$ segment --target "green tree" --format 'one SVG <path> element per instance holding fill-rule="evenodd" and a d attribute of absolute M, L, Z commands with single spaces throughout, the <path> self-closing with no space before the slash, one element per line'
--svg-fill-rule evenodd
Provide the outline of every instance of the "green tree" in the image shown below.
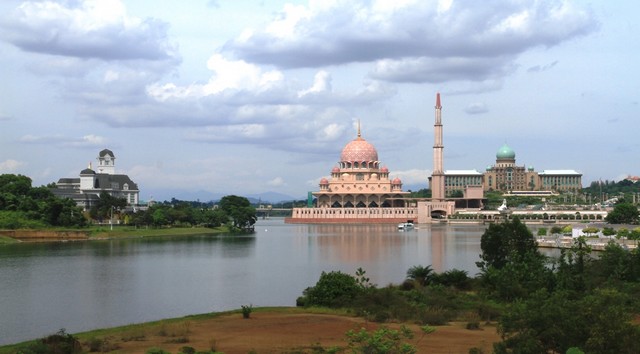
<path fill-rule="evenodd" d="M 591 236 L 598 233 L 600 230 L 599 228 L 593 227 L 587 227 L 582 230 L 583 235 L 584 234 L 588 236 L 587 237 Z"/>
<path fill-rule="evenodd" d="M 434 284 L 438 284 L 449 287 L 453 287 L 460 290 L 469 290 L 471 287 L 471 278 L 469 278 L 467 271 L 456 269 L 452 269 L 441 273 L 434 274 L 429 281 Z"/>
<path fill-rule="evenodd" d="M 618 229 L 617 232 L 616 237 L 619 238 L 628 238 L 630 233 L 628 229 L 623 227 L 623 228 Z"/>
<path fill-rule="evenodd" d="M 216 227 L 220 226 L 225 223 L 229 219 L 225 212 L 221 209 L 206 209 L 201 211 L 196 219 L 198 223 L 203 225 L 207 227 Z"/>
<path fill-rule="evenodd" d="M 8 193 L 16 196 L 23 195 L 27 195 L 30 191 L 32 187 L 32 181 L 29 177 L 21 175 L 8 174 L 0 175 L 0 194 Z"/>
<path fill-rule="evenodd" d="M 482 272 L 480 277 L 485 288 L 490 294 L 500 299 L 509 300 L 527 297 L 530 293 L 538 289 L 551 286 L 552 278 L 550 269 L 545 266 L 546 258 L 539 252 L 535 238 L 529 229 L 516 218 L 511 221 L 507 221 L 503 223 L 490 225 L 481 238 L 481 261 L 476 263 Z"/>
<path fill-rule="evenodd" d="M 639 213 L 638 208 L 634 205 L 630 203 L 618 203 L 611 212 L 609 212 L 604 220 L 612 224 L 634 224 L 638 222 L 639 217 Z"/>
<path fill-rule="evenodd" d="M 634 312 L 629 303 L 629 296 L 614 290 L 598 290 L 587 296 L 578 299 L 568 291 L 556 291 L 551 293 L 543 289 L 536 292 L 527 300 L 513 303 L 500 319 L 499 328 L 503 341 L 494 346 L 494 353 L 564 353 L 572 347 L 581 348 L 586 353 L 637 353 L 640 349 L 640 328 L 631 323 L 631 317 Z"/>
<path fill-rule="evenodd" d="M 558 263 L 558 269 L 556 273 L 557 285 L 560 289 L 575 291 L 581 293 L 586 290 L 586 270 L 587 264 L 591 259 L 589 255 L 591 251 L 591 247 L 586 243 L 586 239 L 583 235 L 574 240 L 574 242 L 571 248 L 567 250 L 563 249 Z"/>
<path fill-rule="evenodd" d="M 46 203 L 43 203 L 42 218 L 49 224 L 53 226 L 61 226 L 65 227 L 78 226 L 86 226 L 86 219 L 82 211 L 73 200 L 67 198 L 65 199 L 58 198 L 51 196 Z"/>
<path fill-rule="evenodd" d="M 111 219 L 112 215 L 115 215 L 125 208 L 127 204 L 126 198 L 118 198 L 111 195 L 107 191 L 102 191 L 99 196 L 98 201 L 91 208 L 89 212 L 90 216 L 94 219 L 102 220 L 105 219 Z"/>
<path fill-rule="evenodd" d="M 562 234 L 563 232 L 563 228 L 559 226 L 553 226 L 550 231 L 550 234 L 554 235 L 557 234 Z"/>
<path fill-rule="evenodd" d="M 423 286 L 429 284 L 434 274 L 432 267 L 430 265 L 426 266 L 417 265 L 412 267 L 408 269 L 406 274 L 408 279 L 414 280 L 418 283 Z"/>
<path fill-rule="evenodd" d="M 360 285 L 355 277 L 339 271 L 333 271 L 328 273 L 322 272 L 320 277 L 315 286 L 306 289 L 304 292 L 306 298 L 305 303 L 306 306 L 342 307 L 352 303 L 356 296 L 362 293 L 365 289 Z"/>
<path fill-rule="evenodd" d="M 640 240 L 640 228 L 634 228 L 633 230 L 629 231 L 628 238 L 628 239 L 636 241 L 636 245 L 637 245 L 637 241 Z"/>
<path fill-rule="evenodd" d="M 255 208 L 252 207 L 248 199 L 243 197 L 233 195 L 229 195 L 222 198 L 219 203 L 219 207 L 231 218 L 234 227 L 244 229 L 249 228 L 254 225 L 257 219 Z"/>
<path fill-rule="evenodd" d="M 499 269 L 505 266 L 513 257 L 520 257 L 530 253 L 542 259 L 542 255 L 538 250 L 535 238 L 529 229 L 516 217 L 512 221 L 508 221 L 498 224 L 491 224 L 481 237 L 481 262 L 477 262 L 477 266 L 482 269 L 493 267 Z"/>
<path fill-rule="evenodd" d="M 610 227 L 604 227 L 602 230 L 603 235 L 608 237 L 616 235 L 616 230 Z"/>

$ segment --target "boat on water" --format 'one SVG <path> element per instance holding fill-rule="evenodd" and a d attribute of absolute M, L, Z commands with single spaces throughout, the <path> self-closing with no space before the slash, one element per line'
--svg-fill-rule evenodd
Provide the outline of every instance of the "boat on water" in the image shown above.
<path fill-rule="evenodd" d="M 411 222 L 405 222 L 398 224 L 398 230 L 407 230 L 412 229 L 414 228 L 414 224 Z"/>

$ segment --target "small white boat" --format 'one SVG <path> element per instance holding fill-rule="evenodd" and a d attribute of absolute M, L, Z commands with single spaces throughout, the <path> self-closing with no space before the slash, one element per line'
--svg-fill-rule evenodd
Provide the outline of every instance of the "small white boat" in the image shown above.
<path fill-rule="evenodd" d="M 407 230 L 412 229 L 414 228 L 414 224 L 410 222 L 406 222 L 398 224 L 398 230 Z"/>

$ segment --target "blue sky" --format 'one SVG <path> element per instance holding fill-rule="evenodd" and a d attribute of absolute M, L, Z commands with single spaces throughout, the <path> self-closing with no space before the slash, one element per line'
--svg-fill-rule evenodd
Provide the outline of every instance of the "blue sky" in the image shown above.
<path fill-rule="evenodd" d="M 453 0 L 337 1 L 206 1 L 98 0 L 23 1 L 3 0 L 0 9 L 0 173 L 27 174 L 37 186 L 57 181 L 60 177 L 76 177 L 105 147 L 115 152 L 117 172 L 127 174 L 140 186 L 142 199 L 166 199 L 186 193 L 250 194 L 271 191 L 304 198 L 338 161 L 342 147 L 354 138 L 359 120 L 364 138 L 376 146 L 382 164 L 389 168 L 392 178 L 401 177 L 406 187 L 426 188 L 432 165 L 434 101 L 436 92 L 442 93 L 445 169 L 482 169 L 495 162 L 495 152 L 505 143 L 515 150 L 518 165 L 534 166 L 535 170 L 574 169 L 582 173 L 584 185 L 599 179 L 618 180 L 627 174 L 640 175 L 638 130 L 640 82 L 639 3 L 635 1 L 459 1 Z"/>

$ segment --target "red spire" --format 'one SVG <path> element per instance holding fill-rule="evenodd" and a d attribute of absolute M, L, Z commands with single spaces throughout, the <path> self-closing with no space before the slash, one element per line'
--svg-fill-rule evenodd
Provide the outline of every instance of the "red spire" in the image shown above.
<path fill-rule="evenodd" d="M 441 108 L 440 94 L 438 91 L 436 98 L 436 108 Z"/>

